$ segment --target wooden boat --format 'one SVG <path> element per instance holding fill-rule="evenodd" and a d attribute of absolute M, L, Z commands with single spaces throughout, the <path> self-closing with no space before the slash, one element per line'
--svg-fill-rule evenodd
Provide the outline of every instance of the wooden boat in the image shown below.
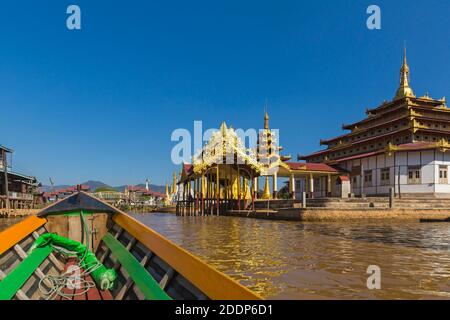
<path fill-rule="evenodd" d="M 92 240 L 89 246 L 99 261 L 107 267 L 116 269 L 117 277 L 114 287 L 110 290 L 104 291 L 94 288 L 85 293 L 73 295 L 73 299 L 155 299 L 159 300 L 166 299 L 222 299 L 255 300 L 261 298 L 251 291 L 125 213 L 81 191 L 50 206 L 39 213 L 24 220 L 0 233 L 0 300 L 10 299 L 31 300 L 45 298 L 38 286 L 49 274 L 58 275 L 67 269 L 68 260 L 64 254 L 50 250 L 37 250 L 28 255 L 30 247 L 39 236 L 49 231 L 71 239 L 83 242 L 83 221 L 89 225 Z M 65 292 L 74 293 L 79 289 L 64 288 Z M 85 216 L 86 220 L 80 219 L 80 212 Z"/>

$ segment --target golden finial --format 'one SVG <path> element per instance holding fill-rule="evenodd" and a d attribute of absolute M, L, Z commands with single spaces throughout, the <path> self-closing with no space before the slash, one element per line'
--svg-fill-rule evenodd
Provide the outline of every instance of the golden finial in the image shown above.
<path fill-rule="evenodd" d="M 410 70 L 407 61 L 406 45 L 404 48 L 404 53 L 403 62 L 402 66 L 400 70 L 400 86 L 396 93 L 395 99 L 398 99 L 408 97 L 415 97 L 415 96 L 412 89 L 409 85 L 409 74 Z"/>
<path fill-rule="evenodd" d="M 265 116 L 264 114 L 264 129 L 267 130 L 269 129 L 269 117 L 267 107 L 268 103 L 266 98 L 264 109 Z"/>
<path fill-rule="evenodd" d="M 269 116 L 266 110 L 264 118 L 264 129 L 267 130 L 269 129 Z"/>
<path fill-rule="evenodd" d="M 222 136 L 226 136 L 226 134 L 227 126 L 225 122 L 222 122 L 220 129 L 220 130 L 222 134 Z"/>
<path fill-rule="evenodd" d="M 176 192 L 177 177 L 176 172 L 173 172 L 173 177 L 171 189 L 171 194 L 175 194 Z"/>

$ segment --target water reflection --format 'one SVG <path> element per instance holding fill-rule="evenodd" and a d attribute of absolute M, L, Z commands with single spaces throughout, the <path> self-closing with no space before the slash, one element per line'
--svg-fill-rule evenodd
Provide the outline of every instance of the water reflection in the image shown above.
<path fill-rule="evenodd" d="M 135 215 L 138 219 L 232 277 L 267 298 L 285 298 L 290 299 L 319 298 L 370 298 L 410 299 L 423 298 L 450 298 L 450 285 L 448 280 L 450 276 L 450 224 L 444 223 L 423 224 L 410 222 L 348 223 L 308 223 L 246 219 L 231 217 L 178 217 L 168 214 Z M 369 265 L 379 265 L 382 273 L 381 290 L 368 290 L 366 286 L 367 275 L 366 270 Z"/>

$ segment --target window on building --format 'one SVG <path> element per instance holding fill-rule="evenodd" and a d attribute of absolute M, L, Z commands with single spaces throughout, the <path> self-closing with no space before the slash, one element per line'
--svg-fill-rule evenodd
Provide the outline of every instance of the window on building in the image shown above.
<path fill-rule="evenodd" d="M 364 186 L 367 187 L 371 187 L 372 185 L 372 170 L 367 170 L 365 171 L 364 172 Z"/>
<path fill-rule="evenodd" d="M 381 169 L 381 185 L 384 186 L 390 185 L 390 169 L 388 168 L 383 168 L 385 169 Z"/>
<path fill-rule="evenodd" d="M 408 167 L 408 184 L 420 184 L 421 182 L 421 168 L 416 166 L 412 167 Z"/>
<path fill-rule="evenodd" d="M 442 184 L 448 184 L 448 166 L 444 166 L 442 165 L 440 166 L 439 167 L 439 183 Z"/>

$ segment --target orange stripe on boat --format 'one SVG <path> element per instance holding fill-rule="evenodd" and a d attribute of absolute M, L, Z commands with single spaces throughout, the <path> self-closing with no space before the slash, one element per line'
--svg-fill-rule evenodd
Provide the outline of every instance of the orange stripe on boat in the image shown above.
<path fill-rule="evenodd" d="M 159 234 L 135 219 L 123 213 L 119 213 L 114 216 L 113 220 L 173 268 L 196 286 L 210 298 L 216 300 L 258 300 L 262 298 L 257 295 L 248 289 L 229 277 L 213 268 L 174 243 L 168 240 Z"/>
<path fill-rule="evenodd" d="M 26 219 L 12 226 L 0 233 L 0 255 L 1 255 L 30 234 L 45 224 L 47 220 L 36 216 L 31 216 Z"/>

